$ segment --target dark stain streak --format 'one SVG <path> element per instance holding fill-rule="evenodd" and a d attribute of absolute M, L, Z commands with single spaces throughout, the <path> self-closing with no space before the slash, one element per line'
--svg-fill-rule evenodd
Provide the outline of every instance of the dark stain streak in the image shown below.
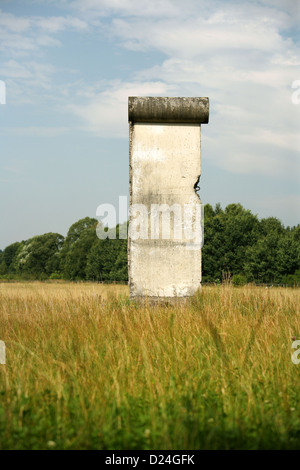
<path fill-rule="evenodd" d="M 200 181 L 200 176 L 201 176 L 200 174 L 197 178 L 197 179 L 194 185 L 194 189 L 196 193 L 199 191 L 200 191 L 200 186 L 198 186 L 198 185 Z"/>

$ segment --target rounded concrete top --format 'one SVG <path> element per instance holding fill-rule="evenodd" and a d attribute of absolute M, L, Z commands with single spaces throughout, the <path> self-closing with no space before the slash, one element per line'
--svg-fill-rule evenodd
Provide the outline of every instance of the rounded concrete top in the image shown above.
<path fill-rule="evenodd" d="M 153 123 L 182 123 L 199 124 L 208 123 L 209 119 L 209 98 L 205 97 L 128 97 L 128 119 L 130 122 Z"/>

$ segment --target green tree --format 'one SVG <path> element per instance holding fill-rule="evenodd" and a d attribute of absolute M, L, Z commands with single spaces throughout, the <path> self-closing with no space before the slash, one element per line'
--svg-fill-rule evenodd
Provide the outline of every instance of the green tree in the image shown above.
<path fill-rule="evenodd" d="M 117 240 L 118 244 L 117 248 L 118 254 L 110 275 L 114 280 L 118 281 L 127 282 L 128 280 L 128 263 L 127 244 L 127 240 Z"/>
<path fill-rule="evenodd" d="M 126 282 L 128 279 L 128 270 L 127 247 L 127 239 L 119 239 L 120 229 L 123 237 L 124 231 L 126 236 L 126 224 L 122 224 L 121 226 L 117 225 L 116 230 L 116 239 L 109 239 L 109 237 L 103 240 L 98 239 L 94 245 L 88 257 L 86 273 L 87 279 L 102 281 L 117 281 Z"/>
<path fill-rule="evenodd" d="M 244 267 L 248 280 L 267 283 L 282 283 L 285 277 L 294 275 L 300 267 L 300 230 L 299 226 L 293 229 L 284 229 L 280 221 L 274 218 L 270 218 L 261 220 L 261 237 L 257 240 L 256 244 L 248 248 L 245 256 Z"/>
<path fill-rule="evenodd" d="M 16 260 L 19 249 L 21 248 L 24 242 L 15 242 L 4 249 L 2 256 L 2 270 L 10 274 L 16 273 L 17 267 Z"/>
<path fill-rule="evenodd" d="M 96 227 L 98 223 L 97 219 L 86 217 L 74 223 L 70 228 L 64 242 L 60 255 L 60 269 L 65 278 L 73 280 L 78 279 L 85 279 L 86 264 L 88 255 L 93 245 L 97 240 L 96 231 Z"/>
<path fill-rule="evenodd" d="M 79 238 L 69 247 L 69 250 L 66 255 L 64 266 L 64 273 L 65 277 L 71 280 L 82 280 L 86 278 L 86 270 L 88 257 L 93 245 L 98 241 L 94 225 L 94 227 L 87 227 L 81 234 Z"/>
<path fill-rule="evenodd" d="M 124 240 L 117 240 L 119 239 L 111 240 L 107 238 L 104 240 L 97 240 L 96 244 L 93 247 L 88 257 L 86 275 L 88 279 L 100 281 L 113 281 L 122 280 L 124 279 L 119 279 L 116 270 L 116 264 L 118 260 L 118 271 L 122 271 L 122 267 L 120 265 L 122 261 L 120 256 L 120 249 L 124 244 Z M 126 259 L 126 266 L 127 264 L 127 257 Z M 124 273 L 124 266 L 123 271 Z"/>
<path fill-rule="evenodd" d="M 17 271 L 20 274 L 30 274 L 37 277 L 41 275 L 49 276 L 58 269 L 59 264 L 58 255 L 62 247 L 64 239 L 62 235 L 55 233 L 46 233 L 46 234 L 34 237 L 22 243 L 21 247 L 19 249 L 16 257 Z"/>
<path fill-rule="evenodd" d="M 259 222 L 257 216 L 252 214 L 251 211 L 244 209 L 241 204 L 229 204 L 223 212 L 220 204 L 217 204 L 214 211 L 210 205 L 206 205 L 204 209 L 204 244 L 202 252 L 203 281 L 213 281 L 222 279 L 222 273 L 239 274 L 243 273 L 243 263 L 247 247 L 255 243 L 259 235 Z"/>
<path fill-rule="evenodd" d="M 0 276 L 3 275 L 5 275 L 7 272 L 7 267 L 4 260 L 3 252 L 4 251 L 0 250 Z"/>

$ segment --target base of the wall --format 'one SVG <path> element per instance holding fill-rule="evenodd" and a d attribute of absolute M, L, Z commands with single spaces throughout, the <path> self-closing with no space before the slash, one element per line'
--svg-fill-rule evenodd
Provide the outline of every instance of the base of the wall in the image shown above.
<path fill-rule="evenodd" d="M 171 306 L 178 305 L 182 305 L 186 304 L 190 301 L 192 297 L 191 296 L 179 297 L 168 297 L 146 296 L 130 296 L 130 301 L 135 301 L 141 304 L 146 305 L 160 305 L 164 306 L 173 305 Z"/>

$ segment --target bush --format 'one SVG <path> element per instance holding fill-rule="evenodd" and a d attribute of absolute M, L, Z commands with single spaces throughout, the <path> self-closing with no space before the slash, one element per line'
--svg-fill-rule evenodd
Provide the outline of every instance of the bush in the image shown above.
<path fill-rule="evenodd" d="M 63 275 L 57 272 L 53 272 L 50 276 L 50 279 L 53 280 L 58 280 L 64 278 L 61 276 Z"/>
<path fill-rule="evenodd" d="M 245 276 L 241 274 L 237 274 L 232 277 L 232 284 L 235 286 L 242 286 L 246 284 L 247 282 L 247 280 Z"/>
<path fill-rule="evenodd" d="M 282 277 L 281 282 L 283 284 L 290 286 L 299 286 L 300 284 L 300 270 L 298 270 L 293 274 L 289 274 Z"/>

